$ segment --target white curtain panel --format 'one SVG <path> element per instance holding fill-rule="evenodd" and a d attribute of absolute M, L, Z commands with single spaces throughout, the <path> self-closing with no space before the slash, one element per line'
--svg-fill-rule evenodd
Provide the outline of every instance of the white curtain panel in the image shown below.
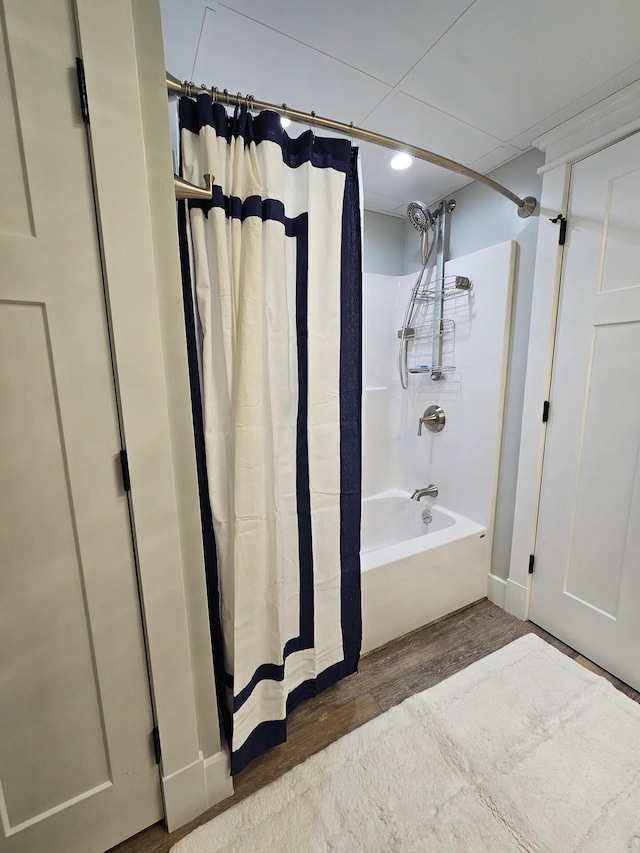
<path fill-rule="evenodd" d="M 232 772 L 237 772 L 268 747 L 286 740 L 286 717 L 293 707 L 357 668 L 361 640 L 360 581 L 361 232 L 357 153 L 348 140 L 318 138 L 310 130 L 295 140 L 288 137 L 275 113 L 264 112 L 254 117 L 243 108 L 230 117 L 224 107 L 204 95 L 180 101 L 182 175 L 200 186 L 206 173 L 215 176 L 212 202 L 188 202 L 188 214 L 181 217 L 184 228 L 183 285 L 194 294 L 198 370 L 191 373 L 201 399 L 208 496 L 215 535 L 218 568 L 206 561 L 212 621 L 219 619 L 223 650 L 214 648 L 214 658 L 224 669 L 231 720 Z"/>

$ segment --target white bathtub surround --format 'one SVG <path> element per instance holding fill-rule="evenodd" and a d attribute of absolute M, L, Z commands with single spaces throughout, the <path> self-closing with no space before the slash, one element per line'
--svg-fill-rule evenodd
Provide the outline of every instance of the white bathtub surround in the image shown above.
<path fill-rule="evenodd" d="M 469 276 L 474 289 L 467 295 L 445 302 L 444 318 L 456 320 L 455 343 L 445 344 L 445 356 L 455 362 L 456 372 L 435 383 L 427 373 L 410 375 L 408 391 L 401 390 L 397 368 L 398 337 L 406 305 L 416 274 L 398 277 L 365 274 L 363 282 L 363 326 L 366 402 L 363 459 L 363 498 L 393 488 L 409 491 L 435 482 L 440 491 L 438 503 L 489 527 L 493 516 L 502 416 L 511 301 L 516 244 L 510 241 L 448 262 L 444 274 Z M 420 416 L 431 403 L 443 406 L 447 420 L 443 432 L 417 435 Z"/>
<path fill-rule="evenodd" d="M 510 853 L 514 850 L 593 853 L 640 850 L 640 707 L 605 681 L 530 633 L 359 728 L 198 830 L 174 847 L 175 853 L 232 853 L 288 850 L 309 853 L 381 853 L 388 850 L 433 851 L 475 850 Z"/>
<path fill-rule="evenodd" d="M 427 525 L 422 522 L 422 503 L 411 500 L 409 494 L 395 489 L 363 500 L 362 515 L 362 543 L 361 564 L 362 570 L 363 654 L 409 632 L 483 598 L 486 594 L 490 557 L 490 548 L 486 528 L 459 514 L 438 506 L 433 509 L 433 521 Z"/>
<path fill-rule="evenodd" d="M 444 319 L 455 321 L 455 337 L 444 340 L 444 354 L 457 369 L 435 383 L 428 374 L 411 374 L 407 391 L 401 388 L 397 370 L 398 336 L 406 305 L 417 274 L 400 277 L 365 274 L 363 281 L 363 329 L 365 380 L 363 450 L 363 540 L 362 544 L 363 650 L 364 652 L 487 595 L 504 398 L 514 270 L 518 244 L 508 242 L 447 262 L 444 274 L 466 276 L 472 281 L 473 290 L 445 303 Z M 408 500 L 411 493 L 432 483 L 440 490 L 430 531 L 422 530 L 420 505 Z M 420 417 L 431 404 L 439 404 L 447 414 L 443 432 L 417 434 Z M 430 360 L 430 341 L 422 352 L 411 343 L 408 362 Z M 491 584 L 492 599 L 503 605 L 499 590 Z"/>

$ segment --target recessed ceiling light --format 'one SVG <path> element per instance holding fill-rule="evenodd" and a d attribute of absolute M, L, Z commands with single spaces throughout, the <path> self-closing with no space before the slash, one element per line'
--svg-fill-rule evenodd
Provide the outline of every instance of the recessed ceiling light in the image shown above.
<path fill-rule="evenodd" d="M 281 127 L 286 128 L 291 124 L 291 120 L 285 117 L 281 117 L 280 119 Z"/>
<path fill-rule="evenodd" d="M 409 154 L 402 152 L 396 155 L 390 160 L 390 164 L 393 169 L 398 170 L 403 170 L 408 168 L 412 165 L 413 159 Z"/>

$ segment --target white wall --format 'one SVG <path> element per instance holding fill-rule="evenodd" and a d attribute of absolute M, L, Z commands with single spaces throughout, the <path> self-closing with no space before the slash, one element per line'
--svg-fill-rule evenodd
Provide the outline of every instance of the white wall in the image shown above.
<path fill-rule="evenodd" d="M 500 458 L 500 468 L 491 573 L 503 578 L 508 578 L 522 413 L 538 222 L 538 215 L 522 220 L 512 203 L 482 184 L 473 183 L 452 194 L 458 204 L 452 216 L 449 257 L 456 257 L 507 240 L 516 240 L 520 248 L 516 269 L 503 436 Z M 538 150 L 532 150 L 495 171 L 490 176 L 522 197 L 530 195 L 540 198 L 542 179 L 536 172 L 545 160 Z M 416 269 L 419 264 L 419 236 L 407 222 L 405 229 L 405 273 Z"/>
<path fill-rule="evenodd" d="M 158 314 L 148 320 L 158 322 L 162 340 L 163 356 L 162 370 L 165 383 L 171 441 L 173 480 L 178 517 L 182 575 L 193 680 L 198 745 L 203 765 L 206 793 L 206 801 L 201 809 L 195 808 L 193 814 L 233 793 L 219 727 L 211 648 L 204 568 L 185 335 L 175 209 L 171 176 L 171 143 L 167 115 L 167 101 L 163 84 L 165 68 L 170 61 L 163 56 L 160 14 L 157 0 L 138 0 L 133 5 L 137 64 L 141 98 L 140 105 L 156 278 Z M 186 77 L 185 69 L 180 64 L 175 73 Z M 195 0 L 189 0 L 189 7 L 197 5 Z"/>
<path fill-rule="evenodd" d="M 189 632 L 198 718 L 199 744 L 205 756 L 210 757 L 221 749 L 211 651 L 200 521 L 190 396 L 182 300 L 182 292 L 177 245 L 175 207 L 167 208 L 161 195 L 160 180 L 169 173 L 170 165 L 164 91 L 161 95 L 147 81 L 157 77 L 163 63 L 157 14 L 152 20 L 156 30 L 150 32 L 151 18 L 147 15 L 140 15 L 139 42 L 146 39 L 144 46 L 140 44 L 137 54 L 140 77 L 146 84 L 141 105 L 148 179 L 150 183 L 153 237 L 162 340 L 165 353 L 164 372 L 169 410 L 173 456 L 173 471 L 179 517 L 184 579 L 189 622 Z M 137 3 L 136 12 L 145 7 Z"/>
<path fill-rule="evenodd" d="M 404 267 L 405 233 L 405 223 L 404 219 L 372 211 L 364 210 L 363 258 L 363 272 L 392 275 L 401 275 Z"/>
<path fill-rule="evenodd" d="M 363 492 L 365 497 L 394 487 L 409 492 L 433 482 L 440 488 L 439 503 L 489 528 L 493 514 L 506 360 L 508 321 L 516 244 L 509 242 L 447 262 L 446 274 L 468 275 L 475 289 L 445 303 L 445 318 L 456 320 L 455 339 L 445 345 L 446 359 L 456 365 L 456 371 L 440 381 L 434 383 L 428 374 L 410 375 L 408 390 L 401 389 L 396 363 L 398 344 L 397 334 L 414 281 L 414 275 L 399 277 L 364 274 L 364 297 L 365 412 L 363 466 Z M 436 435 L 425 430 L 417 437 L 419 417 L 430 404 L 441 404 L 448 419 L 444 430 Z M 431 343 L 426 341 L 423 348 L 418 342 L 410 344 L 410 361 L 431 361 Z"/>

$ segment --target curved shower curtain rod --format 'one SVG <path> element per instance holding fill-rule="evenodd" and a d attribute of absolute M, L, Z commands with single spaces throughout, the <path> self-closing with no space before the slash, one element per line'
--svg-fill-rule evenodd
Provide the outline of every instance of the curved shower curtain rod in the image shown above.
<path fill-rule="evenodd" d="M 209 94 L 214 99 L 231 106 L 245 105 L 254 110 L 270 110 L 298 122 L 341 132 L 347 136 L 369 142 L 390 149 L 410 154 L 417 159 L 425 161 L 465 176 L 482 183 L 504 196 L 516 205 L 520 218 L 527 218 L 535 212 L 538 200 L 531 196 L 521 198 L 499 183 L 455 161 L 432 152 L 371 131 L 338 121 L 293 109 L 284 104 L 274 104 L 257 100 L 251 95 L 244 96 L 240 93 L 234 95 L 225 90 L 197 86 L 192 82 L 183 82 L 166 71 L 166 83 L 169 96 L 179 95 L 193 97 L 203 93 Z M 176 181 L 180 182 L 181 198 L 190 197 L 211 197 L 211 191 L 193 186 L 194 196 L 184 195 L 188 190 L 185 186 L 186 182 L 175 176 Z"/>

